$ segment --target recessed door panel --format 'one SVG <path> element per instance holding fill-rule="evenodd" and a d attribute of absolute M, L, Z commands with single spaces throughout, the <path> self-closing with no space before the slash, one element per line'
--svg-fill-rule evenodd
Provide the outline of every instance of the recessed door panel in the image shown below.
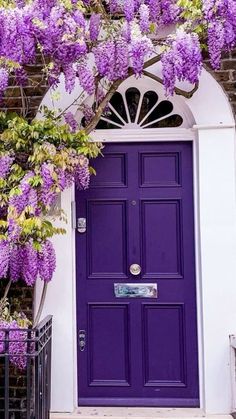
<path fill-rule="evenodd" d="M 93 279 L 98 278 L 119 278 L 126 277 L 127 259 L 127 237 L 126 233 L 127 229 L 126 222 L 126 201 L 114 200 L 92 200 L 87 202 L 88 228 L 88 246 L 87 250 L 88 260 L 88 266 L 89 278 Z"/>
<path fill-rule="evenodd" d="M 130 382 L 129 371 L 130 373 L 129 356 L 129 323 L 128 312 L 129 308 L 128 304 L 119 305 L 113 304 L 100 304 L 88 304 L 88 318 L 89 326 L 88 330 L 89 340 L 89 347 L 88 345 L 90 378 L 89 383 L 90 386 L 129 386 Z M 112 357 L 110 356 L 112 352 Z"/>
<path fill-rule="evenodd" d="M 153 276 L 160 278 L 164 277 L 173 278 L 182 277 L 182 243 L 181 239 L 182 235 L 181 210 L 181 200 L 159 200 L 155 200 L 141 201 L 141 214 L 143 258 L 143 274 L 146 276 Z"/>
<path fill-rule="evenodd" d="M 105 150 L 104 153 L 103 165 L 101 166 L 97 160 L 93 161 L 92 165 L 96 172 L 96 175 L 92 181 L 91 188 L 111 188 L 118 187 L 118 188 L 127 186 L 127 155 L 123 153 L 110 153 Z"/>
<path fill-rule="evenodd" d="M 180 153 L 161 153 L 154 152 L 152 153 L 140 153 L 140 165 L 141 187 L 167 187 L 180 186 L 181 179 L 180 166 Z"/>
<path fill-rule="evenodd" d="M 185 361 L 184 311 L 184 304 L 143 304 L 143 311 L 143 360 L 145 372 L 145 385 L 150 386 L 173 387 L 186 386 Z"/>

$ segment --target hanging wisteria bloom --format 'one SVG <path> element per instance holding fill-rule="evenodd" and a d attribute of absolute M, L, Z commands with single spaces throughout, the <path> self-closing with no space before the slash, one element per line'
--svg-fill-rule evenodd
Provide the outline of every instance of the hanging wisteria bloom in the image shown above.
<path fill-rule="evenodd" d="M 93 42 L 97 40 L 99 35 L 100 27 L 101 18 L 100 14 L 94 13 L 93 13 L 90 18 L 89 26 L 90 40 Z"/>
<path fill-rule="evenodd" d="M 196 83 L 199 77 L 202 67 L 202 60 L 200 46 L 198 38 L 195 34 L 189 34 L 181 29 L 177 31 L 177 36 L 175 37 L 170 36 L 169 41 L 169 47 L 162 55 L 163 79 L 165 88 L 168 95 L 173 95 L 176 80 L 182 81 L 186 80 L 192 83 Z"/>
<path fill-rule="evenodd" d="M 77 66 L 77 73 L 79 80 L 81 86 L 84 90 L 86 92 L 90 95 L 92 95 L 94 93 L 95 89 L 95 80 L 94 75 L 92 71 L 86 63 L 82 63 Z"/>
<path fill-rule="evenodd" d="M 130 49 L 131 61 L 134 72 L 137 75 L 141 75 L 145 61 L 150 55 L 152 50 L 152 44 L 149 38 L 141 33 L 139 26 L 135 23 L 133 23 L 131 29 L 131 38 Z"/>
<path fill-rule="evenodd" d="M 89 186 L 90 181 L 89 162 L 87 158 L 83 156 L 81 156 L 79 160 L 79 164 L 77 167 L 77 169 L 75 175 L 75 181 L 78 188 L 82 190 L 87 189 Z"/>
<path fill-rule="evenodd" d="M 135 8 L 135 0 L 125 0 L 124 3 L 124 7 L 123 5 L 124 12 L 127 22 L 131 22 L 134 18 Z"/>
<path fill-rule="evenodd" d="M 10 256 L 9 267 L 9 276 L 12 281 L 15 282 L 23 278 L 22 265 L 23 267 L 23 248 L 18 244 L 12 244 Z"/>
<path fill-rule="evenodd" d="M 69 111 L 65 113 L 64 117 L 65 121 L 69 126 L 70 128 L 73 133 L 78 129 L 78 124 L 74 117 L 74 115 Z"/>
<path fill-rule="evenodd" d="M 38 270 L 38 255 L 36 250 L 34 247 L 32 242 L 29 242 L 24 246 L 22 250 L 23 254 L 22 276 L 27 285 L 31 286 L 35 284 L 37 278 Z"/>
<path fill-rule="evenodd" d="M 29 198 L 31 190 L 30 180 L 34 177 L 34 173 L 31 171 L 25 175 L 21 181 L 17 190 L 13 191 L 10 197 L 9 202 L 9 207 L 14 208 L 19 215 L 27 206 L 28 206 L 30 202 Z"/>
<path fill-rule="evenodd" d="M 56 256 L 55 251 L 52 244 L 49 240 L 46 240 L 42 245 L 41 251 L 39 252 L 38 259 L 38 266 L 40 278 L 44 281 L 47 282 L 51 281 L 54 272 L 56 268 Z"/>
<path fill-rule="evenodd" d="M 5 353 L 5 343 L 6 339 L 9 339 L 9 345 L 7 351 L 9 355 L 9 360 L 13 365 L 23 371 L 26 367 L 27 361 L 27 355 L 26 357 L 27 349 L 27 345 L 28 333 L 20 327 L 16 320 L 12 320 L 9 322 L 5 320 L 0 320 L 0 353 Z M 31 350 L 34 348 L 28 348 Z"/>
<path fill-rule="evenodd" d="M 10 257 L 10 246 L 7 240 L 1 240 L 0 243 L 0 278 L 6 278 L 8 272 Z"/>
<path fill-rule="evenodd" d="M 9 174 L 11 166 L 14 160 L 14 158 L 7 154 L 0 156 L 0 178 L 7 178 L 5 177 Z"/>
<path fill-rule="evenodd" d="M 149 18 L 150 20 L 150 15 L 149 8 L 147 5 L 143 4 L 142 3 L 139 9 L 140 21 L 140 27 L 141 31 L 145 33 L 148 32 L 150 23 Z"/>
<path fill-rule="evenodd" d="M 0 68 L 0 95 L 2 95 L 8 86 L 9 76 L 8 71 L 4 68 Z"/>

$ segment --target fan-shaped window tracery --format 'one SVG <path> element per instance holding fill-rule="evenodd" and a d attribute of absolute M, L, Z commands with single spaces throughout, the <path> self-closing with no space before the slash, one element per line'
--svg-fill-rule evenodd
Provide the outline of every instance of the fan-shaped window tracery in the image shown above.
<path fill-rule="evenodd" d="M 97 125 L 96 129 L 110 129 L 135 128 L 145 129 L 150 128 L 159 128 L 180 127 L 183 123 L 183 118 L 175 111 L 174 106 L 171 101 L 160 99 L 155 91 L 146 91 L 143 95 L 137 87 L 129 87 L 124 94 L 116 92 L 109 103 L 107 108 Z"/>

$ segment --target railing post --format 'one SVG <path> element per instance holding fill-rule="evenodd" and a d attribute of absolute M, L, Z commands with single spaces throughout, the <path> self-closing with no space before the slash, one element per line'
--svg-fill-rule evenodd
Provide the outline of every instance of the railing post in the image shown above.
<path fill-rule="evenodd" d="M 5 330 L 5 345 L 4 352 L 5 350 L 4 365 L 4 370 L 5 374 L 4 381 L 4 419 L 9 419 L 9 330 Z"/>
<path fill-rule="evenodd" d="M 32 376 L 31 361 L 31 357 L 30 357 L 32 341 L 31 342 L 32 336 L 31 330 L 29 330 L 27 334 L 27 336 L 28 342 L 27 340 L 26 359 L 27 377 L 27 381 L 26 385 L 27 385 L 26 405 L 27 415 L 27 419 L 31 419 L 31 390 Z"/>

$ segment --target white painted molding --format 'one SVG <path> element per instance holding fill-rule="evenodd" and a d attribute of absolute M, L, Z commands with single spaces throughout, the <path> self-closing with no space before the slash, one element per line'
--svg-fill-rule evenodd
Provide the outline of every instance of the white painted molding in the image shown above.
<path fill-rule="evenodd" d="M 123 129 L 101 130 L 94 130 L 90 135 L 91 140 L 101 142 L 107 143 L 112 142 L 147 142 L 170 141 L 193 141 L 195 137 L 195 133 L 192 129 L 182 128 L 152 128 L 150 129 L 145 129 L 141 130 L 137 129 Z"/>
<path fill-rule="evenodd" d="M 207 130 L 224 129 L 230 129 L 235 128 L 235 124 L 219 124 L 217 125 L 193 125 L 192 129 L 195 130 L 199 131 L 200 130 Z"/>

